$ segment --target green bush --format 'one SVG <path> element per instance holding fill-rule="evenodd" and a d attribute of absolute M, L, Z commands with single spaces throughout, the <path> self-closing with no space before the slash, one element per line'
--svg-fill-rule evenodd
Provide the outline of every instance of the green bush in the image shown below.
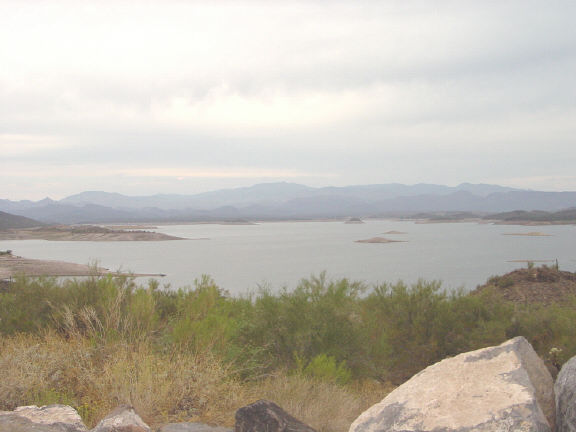
<path fill-rule="evenodd" d="M 309 376 L 323 380 L 333 382 L 340 384 L 347 384 L 351 378 L 351 372 L 344 361 L 338 362 L 334 357 L 323 354 L 319 354 L 311 359 L 311 361 L 305 366 L 301 365 L 301 371 L 304 375 Z"/>
<path fill-rule="evenodd" d="M 242 344 L 260 352 L 260 362 L 272 368 L 282 365 L 289 368 L 295 368 L 295 354 L 300 358 L 309 361 L 318 355 L 325 354 L 351 365 L 358 364 L 358 354 L 362 349 L 362 338 L 359 332 L 359 296 L 365 288 L 362 284 L 350 282 L 346 279 L 335 281 L 329 281 L 324 273 L 319 276 L 301 281 L 295 290 L 291 292 L 284 290 L 276 296 L 267 291 L 262 291 L 255 297 L 249 321 L 239 336 Z"/>
<path fill-rule="evenodd" d="M 143 342 L 149 343 L 162 353 L 176 349 L 194 352 L 208 348 L 229 363 L 245 378 L 255 379 L 264 373 L 286 370 L 340 383 L 353 379 L 369 378 L 400 383 L 427 366 L 444 358 L 475 349 L 497 344 L 517 335 L 525 336 L 544 359 L 552 348 L 557 348 L 554 361 L 562 362 L 576 354 L 576 300 L 550 305 L 520 305 L 509 303 L 500 297 L 496 286 L 473 295 L 459 291 L 447 293 L 438 282 L 420 281 L 414 284 L 381 284 L 370 289 L 363 284 L 345 279 L 329 280 L 324 273 L 302 280 L 293 291 L 285 289 L 278 293 L 262 290 L 249 298 L 231 297 L 206 276 L 196 281 L 192 287 L 173 291 L 161 289 L 153 282 L 143 286 L 136 285 L 133 279 L 110 276 L 61 281 L 51 278 L 18 278 L 10 287 L 0 292 L 0 334 L 6 335 L 18 333 L 40 334 L 50 328 L 69 338 L 87 338 L 95 347 L 113 341 L 136 347 Z M 490 278 L 497 286 L 503 278 Z"/>

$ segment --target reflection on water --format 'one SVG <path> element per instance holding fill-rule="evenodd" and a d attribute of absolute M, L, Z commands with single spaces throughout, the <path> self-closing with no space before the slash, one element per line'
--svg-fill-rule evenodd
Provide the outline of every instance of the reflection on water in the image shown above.
<path fill-rule="evenodd" d="M 0 250 L 11 249 L 15 254 L 31 258 L 63 260 L 81 263 L 98 262 L 102 267 L 138 273 L 162 273 L 167 275 L 161 282 L 177 287 L 189 285 L 203 274 L 210 274 L 219 285 L 234 294 L 248 292 L 263 284 L 277 290 L 283 286 L 294 287 L 300 279 L 326 270 L 330 278 L 345 277 L 370 283 L 403 281 L 414 282 L 420 278 L 442 280 L 445 287 L 472 289 L 492 275 L 505 273 L 526 264 L 514 260 L 558 260 L 561 269 L 576 271 L 576 226 L 539 226 L 537 230 L 550 236 L 511 236 L 502 234 L 534 231 L 534 227 L 525 227 L 468 223 L 430 224 L 383 220 L 369 220 L 364 224 L 345 224 L 341 222 L 283 222 L 252 225 L 176 225 L 158 226 L 158 232 L 201 240 L 156 242 L 51 242 L 38 240 L 16 241 L 0 241 Z M 404 241 L 387 243 L 359 243 L 355 241 L 377 237 Z"/>

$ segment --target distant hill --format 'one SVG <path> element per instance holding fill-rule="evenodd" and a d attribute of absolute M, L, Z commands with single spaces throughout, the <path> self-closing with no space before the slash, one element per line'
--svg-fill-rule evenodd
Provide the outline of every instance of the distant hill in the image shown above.
<path fill-rule="evenodd" d="M 567 223 L 565 222 L 576 223 L 576 207 L 555 212 L 550 212 L 538 210 L 528 211 L 519 210 L 488 215 L 484 217 L 485 219 L 505 221 L 506 222 L 548 222 L 552 223 L 557 222 Z"/>
<path fill-rule="evenodd" d="M 37 202 L 0 200 L 0 210 L 49 223 L 79 223 L 173 221 L 199 221 L 245 219 L 275 220 L 287 219 L 412 216 L 420 213 L 486 215 L 520 210 L 527 212 L 537 211 L 557 212 L 576 207 L 576 192 L 547 192 L 523 190 L 493 185 L 463 183 L 457 186 L 426 184 L 405 185 L 393 183 L 389 184 L 315 188 L 298 184 L 282 182 L 258 184 L 250 187 L 226 189 L 192 195 L 162 194 L 143 196 L 128 196 L 117 193 L 97 191 L 84 192 L 56 201 L 47 198 Z"/>
<path fill-rule="evenodd" d="M 0 211 L 0 230 L 13 229 L 28 228 L 37 227 L 45 224 L 29 218 Z"/>

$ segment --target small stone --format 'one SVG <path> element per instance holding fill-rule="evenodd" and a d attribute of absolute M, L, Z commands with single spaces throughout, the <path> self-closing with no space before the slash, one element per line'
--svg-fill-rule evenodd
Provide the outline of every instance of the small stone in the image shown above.
<path fill-rule="evenodd" d="M 239 409 L 236 413 L 235 418 L 235 432 L 316 432 L 312 428 L 293 417 L 273 402 L 265 400 L 260 400 L 252 404 Z"/>
<path fill-rule="evenodd" d="M 96 426 L 91 432 L 151 432 L 150 428 L 140 417 L 131 406 L 124 405 L 118 407 L 111 412 L 103 419 Z"/>

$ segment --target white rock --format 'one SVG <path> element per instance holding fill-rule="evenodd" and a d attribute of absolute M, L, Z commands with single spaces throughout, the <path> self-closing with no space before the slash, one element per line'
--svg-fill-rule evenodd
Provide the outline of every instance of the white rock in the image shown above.
<path fill-rule="evenodd" d="M 21 406 L 10 412 L 0 412 L 0 426 L 1 432 L 7 432 L 10 430 L 18 431 L 28 429 L 31 431 L 52 431 L 75 432 L 87 432 L 88 430 L 76 410 L 69 406 L 63 405 L 51 405 L 39 407 L 34 405 L 32 406 Z"/>
<path fill-rule="evenodd" d="M 119 406 L 99 422 L 92 432 L 151 432 L 150 428 L 130 406 Z"/>
<path fill-rule="evenodd" d="M 552 377 L 529 343 L 521 336 L 497 346 L 462 354 L 442 361 L 427 368 L 393 391 L 382 401 L 361 414 L 350 427 L 350 432 L 380 432 L 395 431 L 399 432 L 452 431 L 466 432 L 471 431 L 527 431 L 549 432 L 554 429 L 555 413 Z"/>
<path fill-rule="evenodd" d="M 565 363 L 558 375 L 555 385 L 557 416 L 557 432 L 576 432 L 576 357 L 572 357 L 569 361 Z"/>

